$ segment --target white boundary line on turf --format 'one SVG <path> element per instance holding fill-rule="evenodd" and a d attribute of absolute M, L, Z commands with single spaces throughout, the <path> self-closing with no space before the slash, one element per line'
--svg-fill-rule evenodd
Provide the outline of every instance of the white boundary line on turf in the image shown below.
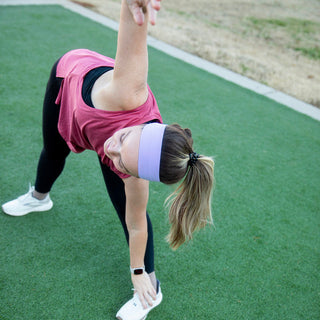
<path fill-rule="evenodd" d="M 206 71 L 219 77 L 271 99 L 288 107 L 319 121 L 320 121 L 320 109 L 274 89 L 224 68 L 174 47 L 152 37 L 148 36 L 148 45 L 161 51 L 167 54 Z M 103 25 L 108 27 L 113 30 L 118 31 L 118 23 L 100 14 L 94 12 L 70 1 L 66 0 L 0 0 L 0 5 L 52 5 L 57 4 L 63 6 L 63 7 L 88 18 Z"/>

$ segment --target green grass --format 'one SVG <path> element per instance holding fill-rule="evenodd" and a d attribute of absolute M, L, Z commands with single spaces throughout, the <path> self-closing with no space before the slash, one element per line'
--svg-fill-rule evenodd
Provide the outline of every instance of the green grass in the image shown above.
<path fill-rule="evenodd" d="M 258 36 L 270 42 L 275 42 L 282 46 L 287 46 L 287 47 L 300 52 L 309 59 L 318 60 L 320 59 L 319 46 L 320 24 L 319 22 L 303 19 L 299 19 L 290 17 L 281 19 L 267 19 L 252 17 L 247 18 L 250 28 L 250 32 L 254 31 L 258 32 Z M 278 37 L 280 33 L 282 37 Z"/>
<path fill-rule="evenodd" d="M 298 47 L 294 48 L 296 51 L 300 51 L 301 52 L 306 56 L 312 59 L 319 60 L 320 60 L 320 47 L 310 48 L 301 48 Z"/>
<path fill-rule="evenodd" d="M 318 319 L 320 298 L 319 249 L 320 123 L 265 98 L 184 63 L 150 48 L 150 70 L 149 83 L 157 98 L 165 123 L 178 122 L 193 129 L 196 152 L 216 156 L 216 188 L 212 204 L 216 229 L 208 228 L 196 235 L 194 241 L 175 252 L 170 250 L 164 239 L 169 227 L 162 202 L 171 190 L 167 187 L 156 183 L 151 184 L 149 210 L 154 224 L 157 274 L 162 282 L 165 301 L 147 317 L 157 320 L 258 319 Z M 95 154 L 91 151 L 79 155 L 72 154 L 69 158 L 64 172 L 55 185 L 51 194 L 55 204 L 50 213 L 35 213 L 16 219 L 0 213 L 0 320 L 58 319 L 114 319 L 118 309 L 131 295 L 128 251 L 121 228 L 105 190 Z M 0 92 L 1 96 L 0 163 L 0 203 L 26 192 L 28 181 L 33 182 L 39 153 L 41 149 L 41 103 L 49 71 L 55 60 L 68 50 L 83 46 L 114 57 L 116 45 L 116 33 L 89 20 L 56 6 L 0 7 Z"/>
<path fill-rule="evenodd" d="M 249 19 L 253 25 L 254 25 L 258 28 L 264 28 L 267 26 L 280 27 L 285 28 L 291 33 L 297 33 L 297 32 L 305 34 L 311 34 L 315 32 L 319 27 L 319 23 L 317 23 L 313 21 L 294 18 L 272 19 L 266 19 L 253 17 L 249 17 Z"/>

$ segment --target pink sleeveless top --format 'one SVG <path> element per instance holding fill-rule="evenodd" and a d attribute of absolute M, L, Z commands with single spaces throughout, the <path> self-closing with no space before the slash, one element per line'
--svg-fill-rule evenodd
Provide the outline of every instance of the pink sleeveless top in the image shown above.
<path fill-rule="evenodd" d="M 107 111 L 90 107 L 82 100 L 82 86 L 85 75 L 91 70 L 97 67 L 105 66 L 110 67 L 114 67 L 114 60 L 87 49 L 78 49 L 66 53 L 60 60 L 57 66 L 56 76 L 63 78 L 60 90 L 55 104 L 60 104 L 60 112 L 58 125 L 58 129 L 61 135 L 68 145 L 72 152 L 79 153 L 87 149 L 96 151 L 104 164 L 105 164 L 121 178 L 127 178 L 129 175 L 119 172 L 115 167 L 112 161 L 104 154 L 104 142 L 118 130 L 122 128 L 142 124 L 152 120 L 156 120 L 162 124 L 162 119 L 154 96 L 148 86 L 149 95 L 146 102 L 142 105 L 132 110 L 124 111 Z"/>

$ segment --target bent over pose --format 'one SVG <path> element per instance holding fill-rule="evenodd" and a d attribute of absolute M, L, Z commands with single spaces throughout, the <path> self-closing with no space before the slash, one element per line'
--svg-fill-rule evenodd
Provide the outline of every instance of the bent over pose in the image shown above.
<path fill-rule="evenodd" d="M 157 181 L 167 184 L 182 182 L 172 196 L 169 217 L 171 229 L 167 239 L 173 248 L 177 248 L 184 242 L 192 237 L 192 233 L 212 221 L 210 200 L 213 182 L 213 159 L 194 153 L 191 131 L 176 125 L 164 125 L 156 101 L 147 83 L 148 67 L 147 34 L 148 20 L 154 25 L 156 14 L 160 7 L 160 0 L 143 1 L 139 0 L 122 0 L 116 57 L 115 60 L 92 51 L 84 49 L 73 50 L 62 56 L 53 66 L 45 94 L 43 110 L 43 137 L 44 145 L 39 160 L 35 183 L 25 195 L 4 204 L 2 208 L 5 213 L 14 216 L 20 216 L 36 211 L 50 210 L 53 204 L 49 195 L 52 186 L 63 170 L 66 158 L 71 151 L 79 153 L 87 149 L 96 151 L 109 195 L 121 222 L 129 245 L 131 278 L 135 291 L 134 296 L 117 312 L 117 318 L 124 320 L 140 320 L 145 319 L 149 311 L 160 303 L 162 299 L 161 289 L 155 274 L 152 225 L 146 210 L 148 201 L 149 181 Z"/>

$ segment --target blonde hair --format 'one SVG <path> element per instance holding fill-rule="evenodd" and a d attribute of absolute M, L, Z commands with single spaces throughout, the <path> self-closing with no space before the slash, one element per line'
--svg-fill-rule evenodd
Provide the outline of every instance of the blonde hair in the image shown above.
<path fill-rule="evenodd" d="M 211 198 L 214 180 L 214 162 L 212 158 L 201 155 L 197 155 L 197 161 L 191 161 L 189 155 L 194 153 L 192 147 L 193 141 L 190 129 L 182 129 L 178 124 L 167 126 L 164 134 L 160 167 L 160 181 L 167 184 L 172 184 L 182 180 L 181 184 L 177 188 L 166 200 L 170 207 L 169 212 L 169 220 L 171 227 L 167 240 L 173 249 L 177 249 L 183 243 L 191 239 L 194 232 L 213 222 L 211 210 Z"/>

